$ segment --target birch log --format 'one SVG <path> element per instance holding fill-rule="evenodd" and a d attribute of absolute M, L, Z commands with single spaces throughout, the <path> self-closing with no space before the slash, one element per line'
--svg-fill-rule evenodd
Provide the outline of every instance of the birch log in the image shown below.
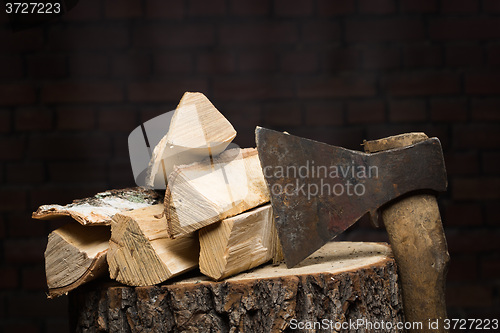
<path fill-rule="evenodd" d="M 50 298 L 62 295 L 93 279 L 107 274 L 108 268 L 106 261 L 106 255 L 109 246 L 110 228 L 105 226 L 97 227 L 85 227 L 76 223 L 71 223 L 53 231 L 49 235 L 45 255 L 46 275 Z"/>
<path fill-rule="evenodd" d="M 169 175 L 169 184 L 165 197 L 165 214 L 167 218 L 169 236 L 173 238 L 188 234 L 201 228 L 229 217 L 236 215 L 265 203 L 269 201 L 269 196 L 256 149 L 252 148 L 242 149 L 237 148 L 228 150 L 213 158 L 206 159 L 201 162 L 179 167 Z"/>
<path fill-rule="evenodd" d="M 163 204 L 157 205 L 114 215 L 111 230 L 110 248 L 107 259 L 109 264 L 110 277 L 120 282 L 132 286 L 145 286 L 157 284 L 177 275 L 198 267 L 199 245 L 196 232 L 174 240 L 169 238 L 165 230 L 166 223 L 165 218 L 158 219 L 154 215 L 161 215 L 163 211 Z"/>
<path fill-rule="evenodd" d="M 167 133 L 155 147 L 152 156 L 146 175 L 146 185 L 158 189 L 165 189 L 168 176 L 173 170 L 175 166 L 189 164 L 221 153 L 236 136 L 236 132 L 230 123 L 202 93 L 185 92 L 171 120 Z"/>

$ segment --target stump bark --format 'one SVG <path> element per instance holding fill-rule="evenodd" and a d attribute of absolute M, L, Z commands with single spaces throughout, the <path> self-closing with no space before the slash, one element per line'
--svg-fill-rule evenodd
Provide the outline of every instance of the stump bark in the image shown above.
<path fill-rule="evenodd" d="M 333 242 L 326 245 L 296 267 L 288 270 L 284 264 L 277 266 L 267 265 L 219 282 L 213 282 L 198 273 L 185 276 L 167 284 L 145 287 L 128 287 L 110 282 L 94 282 L 70 293 L 70 309 L 73 331 L 80 332 L 289 332 L 295 331 L 318 332 L 373 332 L 385 330 L 346 327 L 337 331 L 334 325 L 362 320 L 371 323 L 390 323 L 394 325 L 403 322 L 403 311 L 396 267 L 388 244 L 340 242 Z M 312 326 L 326 321 L 330 327 Z M 294 330 L 302 322 L 303 329 Z"/>

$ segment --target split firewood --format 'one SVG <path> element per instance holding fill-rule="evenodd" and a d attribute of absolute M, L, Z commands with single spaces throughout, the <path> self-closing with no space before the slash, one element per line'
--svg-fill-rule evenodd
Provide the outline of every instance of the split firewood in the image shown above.
<path fill-rule="evenodd" d="M 99 193 L 92 197 L 88 198 L 75 200 L 70 204 L 64 206 L 55 204 L 40 206 L 37 211 L 32 214 L 32 217 L 36 219 L 51 219 L 63 216 L 69 216 L 83 225 L 110 225 L 112 217 L 117 213 L 150 206 L 156 204 L 162 200 L 162 197 L 155 191 L 139 187 L 130 188 L 115 190 L 111 190 Z"/>
<path fill-rule="evenodd" d="M 189 164 L 213 156 L 217 155 L 226 149 L 236 135 L 236 131 L 230 123 L 202 93 L 185 92 L 172 118 L 168 132 L 160 141 L 155 148 L 146 175 L 146 185 L 158 189 L 165 189 L 168 175 L 174 170 L 174 166 Z"/>
<path fill-rule="evenodd" d="M 168 225 L 167 231 L 172 238 L 191 233 L 201 228 L 229 217 L 239 214 L 269 201 L 269 196 L 257 152 L 254 148 L 241 149 L 237 148 L 227 150 L 215 157 L 185 166 L 178 167 L 169 175 L 169 184 L 165 196 L 165 213 Z"/>
<path fill-rule="evenodd" d="M 45 253 L 45 257 L 46 275 L 50 298 L 62 295 L 93 279 L 107 274 L 108 268 L 106 261 L 106 255 L 109 246 L 110 228 L 106 226 L 86 227 L 76 223 L 71 223 L 53 231 L 49 234 L 47 247 Z"/>
<path fill-rule="evenodd" d="M 250 269 L 265 263 L 272 259 L 276 262 L 282 260 L 280 244 L 274 224 L 273 214 L 271 205 L 267 204 L 203 228 L 199 230 L 200 250 L 200 272 L 214 279 L 218 280 Z"/>
<path fill-rule="evenodd" d="M 154 217 L 163 213 L 163 204 L 157 205 L 117 214 L 113 218 L 111 229 L 110 249 L 107 258 L 111 277 L 122 283 L 132 286 L 146 286 L 156 284 L 195 268 L 198 266 L 199 246 L 197 234 L 195 233 L 173 240 L 168 237 L 165 228 L 166 223 L 165 218 L 159 219 Z"/>

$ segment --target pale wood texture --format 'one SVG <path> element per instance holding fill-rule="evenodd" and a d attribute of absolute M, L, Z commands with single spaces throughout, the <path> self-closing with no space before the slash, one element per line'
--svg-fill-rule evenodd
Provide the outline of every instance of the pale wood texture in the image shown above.
<path fill-rule="evenodd" d="M 146 185 L 158 189 L 165 188 L 168 175 L 173 171 L 175 166 L 189 164 L 221 153 L 236 136 L 236 132 L 229 122 L 202 93 L 185 92 L 173 116 L 167 133 L 154 149 L 146 176 Z"/>
<path fill-rule="evenodd" d="M 180 167 L 170 174 L 168 187 L 165 196 L 165 213 L 167 217 L 169 235 L 174 238 L 197 230 L 203 227 L 258 206 L 269 201 L 269 196 L 256 149 L 252 148 L 242 149 L 236 148 L 227 150 L 215 157 L 189 165 Z"/>
<path fill-rule="evenodd" d="M 32 214 L 32 217 L 36 219 L 51 219 L 63 216 L 70 216 L 82 225 L 110 225 L 112 217 L 117 213 L 150 206 L 156 204 L 162 200 L 161 196 L 153 190 L 149 190 L 141 187 L 130 188 L 115 190 L 111 190 L 99 193 L 92 197 L 74 200 L 73 203 L 64 206 L 55 204 L 40 206 L 37 211 Z"/>
<path fill-rule="evenodd" d="M 290 332 L 294 321 L 311 322 L 326 319 L 341 323 L 361 319 L 372 323 L 384 321 L 393 325 L 403 321 L 402 305 L 395 264 L 389 247 L 385 244 L 340 242 L 331 242 L 296 267 L 288 270 L 284 264 L 277 266 L 267 265 L 220 282 L 207 281 L 206 277 L 197 275 L 166 285 L 137 288 L 110 285 L 96 284 L 81 288 L 70 295 L 70 303 L 73 315 L 73 331 L 80 332 L 86 331 L 89 327 L 101 332 L 249 332 L 253 333 L 268 332 Z M 321 330 L 308 330 L 313 333 Z"/>
<path fill-rule="evenodd" d="M 382 211 L 382 217 L 398 266 L 402 285 L 405 316 L 407 321 L 413 322 L 433 320 L 440 320 L 439 329 L 433 330 L 426 327 L 422 330 L 409 330 L 409 332 L 448 332 L 444 329 L 443 320 L 447 317 L 445 297 L 445 291 L 446 275 L 450 258 L 439 210 L 435 196 L 431 194 L 420 193 L 401 198 L 386 206 Z M 368 146 L 371 152 L 394 148 L 416 143 L 424 140 L 428 137 L 422 133 L 410 133 L 373 141 Z"/>
<path fill-rule="evenodd" d="M 66 293 L 87 282 L 107 273 L 106 254 L 109 246 L 110 228 L 105 226 L 95 227 L 85 227 L 76 223 L 71 223 L 51 232 L 48 237 L 48 241 L 45 253 L 45 262 L 47 283 L 49 290 L 49 297 L 55 297 Z"/>
<path fill-rule="evenodd" d="M 165 230 L 166 222 L 164 217 L 160 219 L 154 217 L 163 213 L 163 204 L 153 206 L 117 214 L 114 216 L 111 228 L 110 248 L 107 258 L 109 265 L 110 277 L 120 282 L 132 286 L 144 286 L 157 284 L 177 275 L 198 267 L 199 245 L 197 235 L 191 234 L 174 240 L 169 238 Z"/>
<path fill-rule="evenodd" d="M 199 233 L 200 247 L 200 272 L 214 279 L 218 280 L 253 268 L 272 260 L 277 261 L 281 260 L 280 255 L 281 254 L 279 241 L 274 224 L 273 214 L 271 204 L 259 207 L 200 229 Z"/>

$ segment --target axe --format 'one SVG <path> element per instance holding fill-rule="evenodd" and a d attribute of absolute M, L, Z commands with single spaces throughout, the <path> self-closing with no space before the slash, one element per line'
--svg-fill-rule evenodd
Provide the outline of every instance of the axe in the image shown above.
<path fill-rule="evenodd" d="M 435 193 L 445 191 L 447 186 L 446 172 L 440 141 L 436 138 L 428 138 L 424 133 L 410 133 L 363 143 L 366 152 L 355 151 L 259 127 L 256 130 L 256 143 L 263 172 L 270 195 L 278 234 L 287 266 L 294 266 L 348 228 L 368 212 L 375 226 L 382 220 L 386 228 L 397 265 L 402 286 L 403 302 L 406 320 L 412 322 L 423 322 L 424 332 L 430 321 L 439 321 L 439 332 L 446 332 L 442 322 L 446 317 L 446 307 L 444 295 L 445 281 L 449 258 L 446 241 L 436 200 Z"/>

